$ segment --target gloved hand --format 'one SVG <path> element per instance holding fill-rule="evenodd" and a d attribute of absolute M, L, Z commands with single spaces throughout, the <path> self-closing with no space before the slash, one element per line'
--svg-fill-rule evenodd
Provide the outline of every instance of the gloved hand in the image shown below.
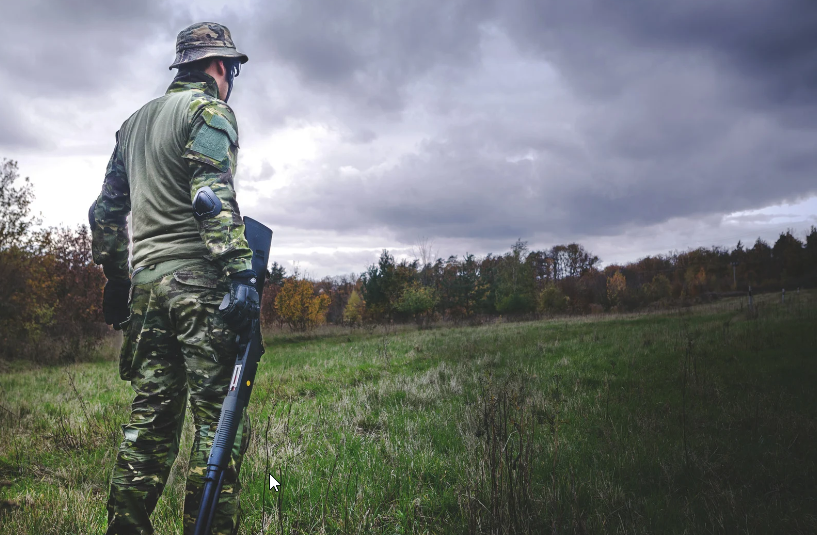
<path fill-rule="evenodd" d="M 251 270 L 244 270 L 230 276 L 232 284 L 230 293 L 225 295 L 219 308 L 226 323 L 233 331 L 241 331 L 250 325 L 251 321 L 259 317 L 260 311 L 260 301 L 258 293 L 255 287 L 256 281 L 256 273 Z"/>
<path fill-rule="evenodd" d="M 103 313 L 106 324 L 113 325 L 115 330 L 120 330 L 120 324 L 126 320 L 129 315 L 128 301 L 130 288 L 131 285 L 130 280 L 116 279 L 109 279 L 104 287 L 103 302 Z"/>

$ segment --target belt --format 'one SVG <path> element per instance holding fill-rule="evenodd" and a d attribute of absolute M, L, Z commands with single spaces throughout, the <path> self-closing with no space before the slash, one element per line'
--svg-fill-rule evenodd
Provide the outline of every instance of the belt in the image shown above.
<path fill-rule="evenodd" d="M 212 262 L 201 258 L 188 258 L 186 259 L 175 259 L 163 261 L 153 264 L 136 268 L 133 272 L 131 278 L 131 285 L 138 285 L 151 283 L 168 274 L 175 272 L 182 268 L 190 268 L 207 269 L 211 270 L 216 269 Z"/>

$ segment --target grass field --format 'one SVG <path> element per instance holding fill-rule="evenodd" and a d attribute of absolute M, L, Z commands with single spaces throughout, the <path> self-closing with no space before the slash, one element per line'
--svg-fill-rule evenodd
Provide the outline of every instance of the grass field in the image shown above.
<path fill-rule="evenodd" d="M 608 316 L 454 328 L 375 330 L 327 329 L 313 336 L 269 335 L 251 405 L 254 433 L 242 473 L 243 533 L 817 533 L 817 293 L 802 293 L 781 306 L 778 295 L 761 296 L 758 315 L 750 317 L 737 299 L 687 310 L 648 315 Z M 0 364 L 0 479 L 11 484 L 0 487 L 0 534 L 103 534 L 108 480 L 131 398 L 130 386 L 118 380 L 116 364 L 111 360 L 51 368 L 28 368 L 20 363 Z M 186 459 L 181 454 L 153 519 L 158 534 L 179 533 Z M 266 490 L 269 471 L 282 483 L 280 492 Z M 187 426 L 182 451 L 191 443 L 192 428 Z"/>

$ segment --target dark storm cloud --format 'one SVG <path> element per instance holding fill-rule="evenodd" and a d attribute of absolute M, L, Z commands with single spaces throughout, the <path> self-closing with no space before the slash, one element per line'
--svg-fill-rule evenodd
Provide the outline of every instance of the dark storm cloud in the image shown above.
<path fill-rule="evenodd" d="M 503 161 L 484 154 L 486 148 L 459 139 L 452 143 L 429 143 L 385 173 L 368 177 L 324 174 L 318 182 L 300 182 L 277 193 L 268 213 L 270 221 L 287 221 L 289 225 L 307 229 L 333 228 L 340 233 L 353 233 L 379 227 L 391 228 L 402 243 L 410 243 L 418 236 L 440 235 L 460 238 L 507 239 L 544 233 L 555 235 L 615 235 L 630 225 L 651 225 L 677 217 L 731 212 L 780 198 L 794 199 L 804 191 L 813 190 L 815 162 L 812 148 L 817 142 L 817 135 L 807 140 L 762 138 L 757 142 L 750 139 L 734 150 L 744 155 L 775 141 L 788 147 L 760 154 L 744 165 L 723 166 L 721 153 L 729 150 L 728 141 L 698 153 L 696 159 L 683 163 L 673 155 L 637 164 L 626 158 L 623 164 L 610 159 L 597 162 L 576 161 L 574 151 L 552 154 L 550 163 L 536 160 Z M 497 129 L 485 126 L 486 130 L 471 137 L 497 135 Z M 738 173 L 731 181 L 726 173 Z M 338 204 L 327 199 L 344 199 Z M 784 173 L 786 180 L 774 179 Z"/>
<path fill-rule="evenodd" d="M 0 76 L 11 83 L 12 102 L 33 108 L 9 115 L 0 130 L 2 146 L 30 147 L 79 127 L 89 105 L 97 105 L 111 118 L 103 137 L 87 141 L 108 148 L 114 128 L 151 95 L 163 92 L 173 73 L 167 71 L 176 32 L 196 20 L 217 20 L 229 26 L 238 46 L 251 56 L 231 100 L 241 125 L 243 159 L 236 184 L 260 198 L 259 213 L 267 222 L 295 229 L 365 235 L 375 228 L 408 244 L 419 236 L 489 242 L 541 235 L 567 240 L 574 237 L 623 235 L 634 226 L 646 227 L 679 218 L 708 218 L 817 194 L 817 4 L 810 0 L 547 1 L 543 0 L 362 1 L 336 2 L 310 0 L 231 5 L 219 10 L 176 2 L 59 2 L 55 0 L 14 4 L 4 8 L 5 44 L 0 50 Z M 301 126 L 329 132 L 308 164 L 276 157 L 277 147 L 263 144 Z M 35 121 L 50 119 L 50 110 L 65 110 L 65 117 L 44 129 Z M 270 183 L 277 185 L 273 194 L 262 190 Z"/>
<path fill-rule="evenodd" d="M 470 10 L 459 5 L 446 13 L 441 4 L 425 5 L 420 18 L 398 13 L 404 4 L 379 11 L 359 5 L 322 12 L 309 6 L 281 18 L 278 32 L 270 32 L 270 47 L 300 73 L 303 84 L 330 101 L 347 100 L 362 108 L 349 128 L 366 127 L 372 91 L 380 91 L 394 108 L 433 107 L 440 94 L 451 92 L 456 96 L 440 104 L 437 129 L 389 170 L 350 177 L 319 169 L 276 195 L 283 205 L 271 209 L 270 217 L 285 217 L 304 228 L 353 230 L 388 227 L 403 241 L 419 236 L 507 238 L 544 232 L 554 235 L 614 235 L 633 225 L 649 226 L 676 217 L 695 217 L 763 206 L 817 193 L 817 43 L 817 4 L 805 1 L 677 2 L 629 1 L 548 2 L 511 0 Z M 520 54 L 532 61 L 530 71 L 509 80 L 503 102 L 485 79 L 481 85 L 462 86 L 462 78 L 486 68 L 485 28 L 495 28 L 517 47 L 503 58 L 515 62 Z M 577 97 L 570 137 L 539 126 L 552 120 L 553 107 L 544 105 L 527 79 L 548 66 L 553 65 Z M 321 204 L 321 200 L 340 196 L 344 203 Z M 415 90 L 418 80 L 432 89 L 424 93 Z M 423 21 L 450 20 L 458 23 L 426 25 Z M 402 34 L 391 21 L 401 21 Z"/>
<path fill-rule="evenodd" d="M 509 0 L 502 15 L 512 37 L 523 46 L 556 60 L 562 68 L 571 73 L 574 81 L 603 92 L 618 90 L 630 85 L 638 70 L 639 60 L 655 61 L 657 57 L 686 51 L 715 62 L 721 67 L 746 78 L 749 92 L 756 92 L 757 97 L 776 102 L 816 102 L 814 89 L 817 81 L 817 4 L 808 0 L 732 0 L 717 2 L 698 0 L 655 2 L 648 0 L 631 0 L 624 2 L 606 2 L 602 0 L 587 0 L 579 2 L 543 2 Z"/>
<path fill-rule="evenodd" d="M 41 96 L 86 94 L 90 91 L 105 92 L 129 77 L 130 59 L 144 57 L 144 50 L 159 38 L 166 38 L 177 31 L 173 13 L 164 2 L 152 1 L 147 2 L 82 0 L 68 2 L 57 0 L 41 0 L 28 2 L 11 2 L 3 7 L 4 46 L 0 48 L 0 75 L 6 80 L 15 80 L 15 88 Z M 172 60 L 172 51 L 167 56 Z"/>
<path fill-rule="evenodd" d="M 400 109 L 404 102 L 403 88 L 433 70 L 445 70 L 449 76 L 473 65 L 479 58 L 479 24 L 486 20 L 494 8 L 489 0 L 439 2 L 434 0 L 372 2 L 364 0 L 344 2 L 328 2 L 321 0 L 293 0 L 280 3 L 256 20 L 249 44 L 278 61 L 293 68 L 304 84 L 335 96 L 342 94 L 364 108 L 388 112 Z"/>
<path fill-rule="evenodd" d="M 389 108 L 402 104 L 401 90 L 426 74 L 441 68 L 446 74 L 472 68 L 479 62 L 480 25 L 497 24 L 524 50 L 556 62 L 576 85 L 600 98 L 625 89 L 650 65 L 664 57 L 688 51 L 750 80 L 749 87 L 735 88 L 771 101 L 795 103 L 815 102 L 817 75 L 817 4 L 809 0 L 734 0 L 714 3 L 704 0 L 657 2 L 651 0 L 558 2 L 533 0 L 424 2 L 329 2 L 308 0 L 279 3 L 263 10 L 246 27 L 255 50 L 295 68 L 306 86 L 319 87 L 334 95 L 341 91 L 363 103 Z"/>

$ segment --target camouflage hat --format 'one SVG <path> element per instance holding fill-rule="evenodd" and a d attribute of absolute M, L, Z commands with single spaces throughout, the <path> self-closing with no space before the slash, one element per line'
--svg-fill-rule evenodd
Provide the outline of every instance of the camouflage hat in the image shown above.
<path fill-rule="evenodd" d="M 174 63 L 168 68 L 172 69 L 191 62 L 210 57 L 231 57 L 238 58 L 242 64 L 248 61 L 248 57 L 244 54 L 237 51 L 228 28 L 218 23 L 204 22 L 194 24 L 184 29 L 178 34 L 176 44 L 176 55 Z"/>

